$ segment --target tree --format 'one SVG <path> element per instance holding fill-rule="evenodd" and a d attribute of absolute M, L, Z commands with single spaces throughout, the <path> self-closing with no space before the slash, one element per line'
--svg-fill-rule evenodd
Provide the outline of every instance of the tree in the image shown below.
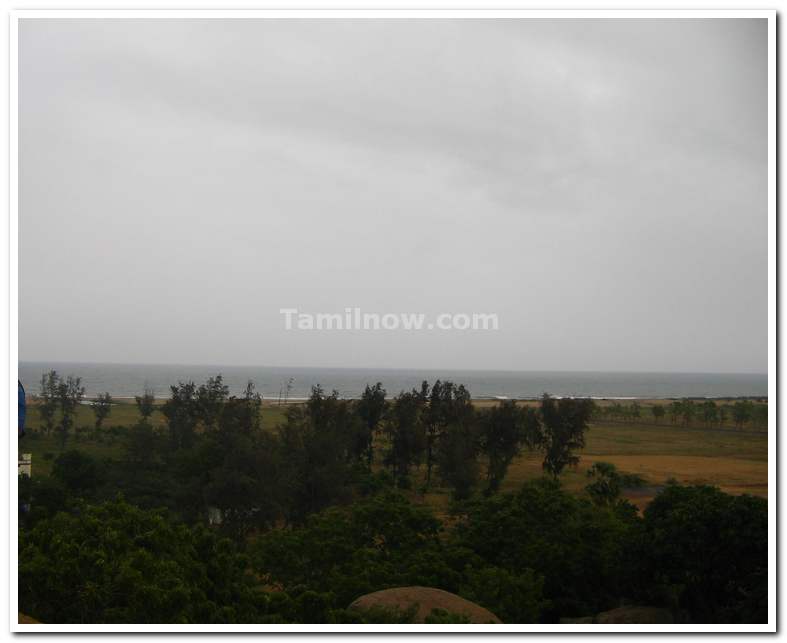
<path fill-rule="evenodd" d="M 619 499 L 622 487 L 621 482 L 621 477 L 616 468 L 613 464 L 606 462 L 596 462 L 588 469 L 587 474 L 588 478 L 593 478 L 593 482 L 586 486 L 585 488 L 595 503 L 601 505 L 611 505 Z"/>
<path fill-rule="evenodd" d="M 622 490 L 629 488 L 636 488 L 644 486 L 646 481 L 640 474 L 620 472 L 615 465 L 607 462 L 596 462 L 587 472 L 587 476 L 594 480 L 584 488 L 598 506 L 611 506 L 619 503 Z"/>
<path fill-rule="evenodd" d="M 60 480 L 53 476 L 38 476 L 32 477 L 24 475 L 19 475 L 19 525 L 21 530 L 31 527 L 39 521 L 53 516 L 58 512 L 66 510 L 69 505 L 69 496 L 70 492 Z"/>
<path fill-rule="evenodd" d="M 146 388 L 141 396 L 135 396 L 135 401 L 141 416 L 143 420 L 147 422 L 155 410 L 155 395 L 153 389 Z"/>
<path fill-rule="evenodd" d="M 206 452 L 209 456 L 200 467 L 206 474 L 202 490 L 206 505 L 220 512 L 222 529 L 240 542 L 253 528 L 271 528 L 282 513 L 281 500 L 282 457 L 278 435 L 261 430 L 260 419 L 261 398 L 254 390 L 253 384 L 249 381 L 242 397 L 230 397 L 224 405 L 217 429 L 206 435 Z"/>
<path fill-rule="evenodd" d="M 422 459 L 426 446 L 426 436 L 421 414 L 424 402 L 421 396 L 415 392 L 402 392 L 394 400 L 389 414 L 384 425 L 384 429 L 389 439 L 389 447 L 384 456 L 384 463 L 391 468 L 397 486 L 405 488 L 409 486 L 409 477 L 411 468 Z"/>
<path fill-rule="evenodd" d="M 522 570 L 509 570 L 494 566 L 485 566 L 478 568 L 470 568 L 467 573 L 468 577 L 462 591 L 463 596 L 489 609 L 505 623 L 538 623 L 541 613 L 549 604 L 543 598 L 544 579 L 529 568 Z"/>
<path fill-rule="evenodd" d="M 291 376 L 287 381 L 285 387 L 285 395 L 284 402 L 285 406 L 287 405 L 290 393 L 292 391 L 295 379 Z"/>
<path fill-rule="evenodd" d="M 681 415 L 681 401 L 674 401 L 670 403 L 669 408 L 670 420 L 673 425 L 677 424 L 678 419 Z"/>
<path fill-rule="evenodd" d="M 165 514 L 140 509 L 119 500 L 95 506 L 85 505 L 75 516 L 64 512 L 38 522 L 32 529 L 21 531 L 19 542 L 19 609 L 46 623 L 258 623 L 266 604 L 265 595 L 254 590 L 246 569 L 246 561 L 229 540 L 220 538 L 202 526 L 190 527 L 170 522 Z"/>
<path fill-rule="evenodd" d="M 360 430 L 361 421 L 350 402 L 339 399 L 337 391 L 327 396 L 320 387 L 316 385 L 305 405 L 288 407 L 286 423 L 279 427 L 279 450 L 282 468 L 281 483 L 283 490 L 282 502 L 287 519 L 292 522 L 301 522 L 306 516 L 350 495 L 352 447 Z"/>
<path fill-rule="evenodd" d="M 473 408 L 469 391 L 462 385 L 456 385 L 449 381 L 442 382 L 438 379 L 431 388 L 425 380 L 422 384 L 421 391 L 415 393 L 421 396 L 424 403 L 423 412 L 423 421 L 426 431 L 426 458 L 427 472 L 426 487 L 430 485 L 433 466 L 436 462 L 436 455 L 437 445 L 447 427 L 452 424 L 469 422 L 473 414 Z"/>
<path fill-rule="evenodd" d="M 583 448 L 585 444 L 585 432 L 588 428 L 588 423 L 592 414 L 593 404 L 592 400 L 586 399 L 563 398 L 556 400 L 545 393 L 541 402 L 542 437 L 541 442 L 545 452 L 543 468 L 554 477 L 558 477 L 566 466 L 576 466 L 579 460 L 578 456 L 574 455 L 575 450 Z"/>
<path fill-rule="evenodd" d="M 732 414 L 733 419 L 737 428 L 742 429 L 746 423 L 747 423 L 751 420 L 753 412 L 753 403 L 748 400 L 739 400 L 733 405 Z"/>
<path fill-rule="evenodd" d="M 330 606 L 343 608 L 359 596 L 382 588 L 412 585 L 439 586 L 451 591 L 457 591 L 462 577 L 446 563 L 440 538 L 441 524 L 428 507 L 414 504 L 397 492 L 388 491 L 342 507 L 331 507 L 308 518 L 303 525 L 290 529 L 271 530 L 257 538 L 250 548 L 255 573 L 268 584 L 277 586 L 293 594 L 303 587 L 321 594 L 331 592 Z"/>
<path fill-rule="evenodd" d="M 176 386 L 170 386 L 171 396 L 162 406 L 161 410 L 167 420 L 171 444 L 175 449 L 188 448 L 194 443 L 198 424 L 207 430 L 215 430 L 227 402 L 229 391 L 221 375 L 207 379 L 206 383 L 197 387 L 194 382 L 181 382 Z M 253 386 L 246 386 L 247 409 L 258 408 Z M 152 392 L 149 399 L 152 405 Z"/>
<path fill-rule="evenodd" d="M 220 374 L 214 377 L 210 377 L 207 382 L 199 387 L 196 394 L 199 418 L 207 430 L 212 430 L 216 429 L 223 409 L 229 395 L 229 389 L 223 382 L 223 378 Z"/>
<path fill-rule="evenodd" d="M 693 401 L 694 400 L 686 399 L 680 402 L 681 416 L 683 420 L 683 426 L 690 426 L 696 414 L 696 406 Z"/>
<path fill-rule="evenodd" d="M 76 411 L 84 396 L 85 390 L 81 385 L 81 378 L 69 375 L 65 381 L 61 380 L 58 385 L 58 398 L 61 409 L 61 422 L 58 428 L 61 450 L 63 450 L 75 420 Z"/>
<path fill-rule="evenodd" d="M 386 396 L 386 391 L 378 381 L 372 388 L 367 384 L 357 406 L 358 413 L 363 421 L 364 431 L 361 436 L 360 447 L 366 457 L 367 465 L 371 471 L 373 460 L 373 446 L 375 433 L 377 432 L 387 407 Z"/>
<path fill-rule="evenodd" d="M 761 403 L 753 406 L 753 420 L 755 425 L 759 428 L 767 428 L 768 424 L 768 406 L 767 402 L 763 404 Z"/>
<path fill-rule="evenodd" d="M 42 374 L 37 407 L 46 434 L 51 434 L 55 427 L 55 418 L 57 411 L 59 400 L 59 390 L 60 378 L 58 374 L 54 369 Z"/>
<path fill-rule="evenodd" d="M 254 434 L 237 431 L 231 433 L 232 437 L 225 436 L 216 447 L 221 450 L 221 464 L 209 470 L 207 483 L 203 489 L 206 504 L 220 511 L 222 529 L 239 542 L 243 541 L 252 529 L 272 528 L 281 514 L 279 484 L 280 462 L 277 451 L 277 437 L 261 431 Z M 223 434 L 227 429 L 222 426 L 220 430 Z"/>
<path fill-rule="evenodd" d="M 69 490 L 73 493 L 82 494 L 89 493 L 95 490 L 101 482 L 101 475 L 99 463 L 95 458 L 84 452 L 76 450 L 70 450 L 57 457 L 54 461 L 52 469 L 52 476 L 63 484 Z"/>
<path fill-rule="evenodd" d="M 470 422 L 456 422 L 447 426 L 437 446 L 436 459 L 441 479 L 453 488 L 453 497 L 457 500 L 464 500 L 469 498 L 478 481 L 479 473 L 478 455 L 479 451 L 479 435 L 475 424 Z"/>
<path fill-rule="evenodd" d="M 665 410 L 663 405 L 659 404 L 654 404 L 651 409 L 654 419 L 657 424 L 660 424 L 662 419 L 665 414 Z"/>
<path fill-rule="evenodd" d="M 732 496 L 708 486 L 688 486 L 670 485 L 649 504 L 644 513 L 645 536 L 640 556 L 643 577 L 652 579 L 646 589 L 650 594 L 645 600 L 657 600 L 667 596 L 696 623 L 742 622 L 746 623 L 767 622 L 768 590 L 768 513 L 766 500 L 746 495 Z"/>
<path fill-rule="evenodd" d="M 706 425 L 706 426 L 710 427 L 717 423 L 718 419 L 718 410 L 717 406 L 715 402 L 711 400 L 707 400 L 702 404 L 702 409 L 703 419 Z"/>
<path fill-rule="evenodd" d="M 536 412 L 532 409 L 518 407 L 514 401 L 505 401 L 498 405 L 478 413 L 480 448 L 487 458 L 487 493 L 493 493 L 498 490 L 511 462 L 521 451 L 523 444 L 531 448 L 536 446 L 540 437 L 540 424 Z"/>
<path fill-rule="evenodd" d="M 196 385 L 192 382 L 180 383 L 176 386 L 170 386 L 171 396 L 162 406 L 162 411 L 167 421 L 171 446 L 175 449 L 189 448 L 193 443 L 195 436 L 196 426 L 200 416 L 196 393 Z"/>
<path fill-rule="evenodd" d="M 153 428 L 144 416 L 139 422 L 130 429 L 126 453 L 130 462 L 145 465 L 151 463 L 156 457 L 157 436 Z"/>
<path fill-rule="evenodd" d="M 96 420 L 95 423 L 96 429 L 101 429 L 104 420 L 111 414 L 112 398 L 110 394 L 107 392 L 97 396 L 95 400 L 91 403 L 91 407 L 95 415 Z"/>
<path fill-rule="evenodd" d="M 224 404 L 219 422 L 223 433 L 229 430 L 237 430 L 247 435 L 256 434 L 261 428 L 262 396 L 256 391 L 253 382 L 249 380 L 241 397 L 231 396 Z"/>
<path fill-rule="evenodd" d="M 637 579 L 635 550 L 629 544 L 638 542 L 639 521 L 636 512 L 625 506 L 609 508 L 597 506 L 563 490 L 558 480 L 545 477 L 525 483 L 516 494 L 501 493 L 478 499 L 468 505 L 466 518 L 456 525 L 453 541 L 457 547 L 469 549 L 482 560 L 473 567 L 494 567 L 517 575 L 530 573 L 532 580 L 543 579 L 543 597 L 548 603 L 542 606 L 541 622 L 553 622 L 564 616 L 590 615 L 617 606 L 620 596 L 628 594 L 631 581 Z M 485 605 L 496 612 L 497 606 Z"/>

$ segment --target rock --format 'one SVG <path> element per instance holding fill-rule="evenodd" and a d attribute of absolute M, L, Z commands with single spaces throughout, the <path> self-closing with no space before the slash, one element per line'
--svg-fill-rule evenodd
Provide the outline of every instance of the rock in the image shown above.
<path fill-rule="evenodd" d="M 418 607 L 414 622 L 423 623 L 434 609 L 441 609 L 450 613 L 462 615 L 468 618 L 471 623 L 501 623 L 500 619 L 488 610 L 455 594 L 435 588 L 414 586 L 382 590 L 359 597 L 350 605 L 350 609 L 366 609 L 376 606 L 392 609 L 407 610 L 417 603 Z"/>
<path fill-rule="evenodd" d="M 31 617 L 24 614 L 18 611 L 18 624 L 39 624 L 39 622 Z"/>
<path fill-rule="evenodd" d="M 561 619 L 561 624 L 669 624 L 674 623 L 671 611 L 661 608 L 646 606 L 625 606 L 597 614 L 597 616 Z"/>
<path fill-rule="evenodd" d="M 592 624 L 596 622 L 594 616 L 587 616 L 589 617 L 567 618 L 561 618 L 559 622 L 561 624 Z"/>
<path fill-rule="evenodd" d="M 595 618 L 595 623 L 602 624 L 668 624 L 674 622 L 670 611 L 662 608 L 643 606 L 628 606 L 618 608 L 598 614 Z"/>

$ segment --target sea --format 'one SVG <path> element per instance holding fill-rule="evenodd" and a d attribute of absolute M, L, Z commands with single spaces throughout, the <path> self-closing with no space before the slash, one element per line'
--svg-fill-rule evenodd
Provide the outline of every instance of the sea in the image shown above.
<path fill-rule="evenodd" d="M 535 399 L 546 393 L 558 397 L 588 397 L 600 399 L 638 399 L 768 397 L 768 375 L 739 373 L 597 372 L 392 369 L 314 368 L 251 366 L 37 362 L 19 362 L 19 377 L 29 395 L 38 393 L 42 374 L 54 368 L 62 376 L 72 375 L 80 377 L 88 398 L 108 391 L 114 398 L 129 398 L 151 389 L 158 398 L 168 397 L 171 385 L 183 382 L 203 383 L 210 377 L 221 374 L 232 395 L 241 393 L 249 380 L 267 400 L 288 399 L 292 401 L 307 398 L 313 386 L 320 385 L 326 392 L 337 391 L 342 398 L 358 398 L 367 384 L 382 383 L 389 396 L 420 387 L 422 381 L 448 380 L 466 386 L 474 399 Z"/>

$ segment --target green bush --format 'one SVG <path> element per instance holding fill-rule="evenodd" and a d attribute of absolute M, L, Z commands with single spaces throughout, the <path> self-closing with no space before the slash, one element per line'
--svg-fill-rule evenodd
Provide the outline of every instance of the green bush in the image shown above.
<path fill-rule="evenodd" d="M 45 623 L 171 623 L 256 622 L 265 611 L 265 595 L 254 591 L 245 572 L 246 562 L 229 540 L 218 538 L 205 528 L 170 523 L 162 513 L 142 510 L 120 500 L 95 506 L 83 505 L 73 514 L 61 512 L 20 533 L 19 552 L 19 609 Z"/>
<path fill-rule="evenodd" d="M 645 538 L 642 549 L 643 576 L 649 579 L 648 589 L 652 600 L 672 603 L 673 607 L 680 609 L 694 622 L 735 622 L 758 623 L 767 622 L 768 511 L 766 500 L 750 496 L 731 496 L 709 486 L 688 486 L 670 485 L 654 499 L 644 512 Z"/>
<path fill-rule="evenodd" d="M 525 484 L 517 494 L 500 495 L 478 500 L 469 508 L 467 518 L 458 528 L 458 543 L 471 550 L 483 560 L 485 565 L 505 570 L 511 577 L 504 582 L 515 585 L 532 573 L 531 582 L 543 577 L 543 596 L 548 601 L 540 618 L 556 621 L 559 617 L 590 615 L 615 606 L 632 581 L 634 560 L 631 544 L 637 542 L 636 536 L 640 526 L 634 511 L 627 506 L 601 507 L 563 491 L 558 481 L 543 478 Z"/>
<path fill-rule="evenodd" d="M 99 462 L 89 454 L 76 450 L 70 450 L 57 457 L 53 463 L 52 476 L 61 482 L 72 492 L 82 494 L 94 491 L 102 481 L 102 472 Z"/>
<path fill-rule="evenodd" d="M 428 509 L 414 505 L 398 493 L 388 492 L 359 501 L 349 507 L 328 509 L 309 518 L 303 527 L 271 531 L 257 539 L 251 547 L 251 555 L 256 573 L 268 582 L 279 586 L 293 596 L 303 587 L 319 592 L 332 592 L 335 600 L 333 608 L 344 608 L 360 595 L 388 587 L 416 584 L 435 586 L 454 592 L 458 588 L 460 576 L 446 563 L 439 537 L 441 525 Z"/>

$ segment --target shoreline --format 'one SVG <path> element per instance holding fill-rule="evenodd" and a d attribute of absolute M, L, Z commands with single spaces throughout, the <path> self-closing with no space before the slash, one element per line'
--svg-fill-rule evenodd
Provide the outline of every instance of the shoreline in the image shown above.
<path fill-rule="evenodd" d="M 653 404 L 683 400 L 724 402 L 747 401 L 768 401 L 768 395 L 715 396 L 614 396 L 550 395 L 555 399 L 590 399 L 596 402 L 637 402 L 647 404 Z M 470 398 L 473 404 L 488 404 L 508 401 L 521 402 L 538 402 L 542 396 L 523 396 L 519 397 L 497 396 L 481 396 Z M 283 400 L 279 401 L 277 395 L 268 397 L 263 394 L 262 399 L 263 406 L 281 406 L 305 403 L 310 398 L 299 396 L 290 396 L 286 402 Z M 135 396 L 113 396 L 112 400 L 117 403 L 124 404 L 131 404 L 135 402 Z M 86 395 L 80 403 L 88 404 L 98 397 L 93 395 Z M 346 400 L 359 400 L 361 396 L 340 396 L 339 399 Z M 169 397 L 158 396 L 154 398 L 157 404 L 165 402 Z M 35 403 L 35 397 L 28 394 L 27 399 Z M 395 396 L 388 395 L 385 400 L 392 401 Z"/>
<path fill-rule="evenodd" d="M 250 380 L 266 401 L 272 400 L 277 403 L 286 396 L 293 403 L 302 402 L 310 396 L 312 385 L 320 384 L 327 395 L 336 389 L 343 400 L 360 398 L 365 385 L 382 382 L 390 400 L 401 391 L 420 390 L 422 382 L 449 381 L 464 385 L 472 399 L 485 402 L 508 399 L 528 402 L 539 399 L 545 391 L 555 397 L 573 397 L 630 404 L 634 401 L 688 399 L 700 400 L 745 399 L 764 399 L 768 394 L 768 380 L 766 376 L 747 374 L 732 375 L 722 374 L 637 374 L 536 371 L 509 373 L 477 371 L 436 373 L 383 369 L 373 373 L 351 369 L 324 370 L 310 369 L 247 369 L 205 370 L 171 366 L 158 369 L 125 365 L 61 365 L 56 369 L 61 376 L 72 375 L 80 377 L 89 399 L 108 391 L 117 401 L 129 400 L 149 389 L 157 399 L 168 399 L 172 385 L 181 382 L 203 383 L 220 374 L 232 394 L 240 395 Z M 39 392 L 42 371 L 28 363 L 20 362 L 18 377 L 31 395 Z"/>

